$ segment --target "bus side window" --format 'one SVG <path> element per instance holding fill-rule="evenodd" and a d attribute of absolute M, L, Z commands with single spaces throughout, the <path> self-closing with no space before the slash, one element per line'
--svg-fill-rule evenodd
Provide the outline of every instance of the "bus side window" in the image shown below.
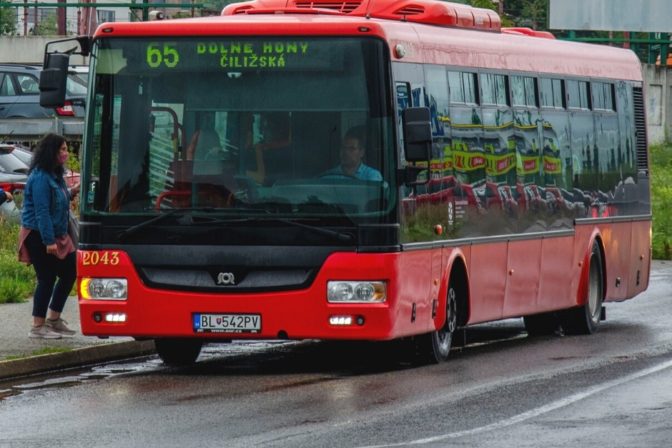
<path fill-rule="evenodd" d="M 397 102 L 398 108 L 400 116 L 402 111 L 411 106 L 410 84 L 405 82 L 396 82 Z"/>
<path fill-rule="evenodd" d="M 401 120 L 402 112 L 407 108 L 412 106 L 411 99 L 411 94 L 410 83 L 404 82 L 397 82 L 396 85 L 397 105 L 398 111 L 397 121 L 398 129 L 398 133 L 400 140 L 401 147 L 403 147 L 403 129 Z"/>

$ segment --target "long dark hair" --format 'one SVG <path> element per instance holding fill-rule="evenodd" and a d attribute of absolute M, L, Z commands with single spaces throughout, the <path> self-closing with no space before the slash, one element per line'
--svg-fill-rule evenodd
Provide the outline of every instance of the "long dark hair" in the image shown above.
<path fill-rule="evenodd" d="M 64 167 L 56 161 L 57 160 L 61 145 L 66 141 L 64 137 L 58 134 L 53 133 L 49 133 L 42 138 L 38 143 L 33 156 L 30 167 L 30 172 L 37 168 L 47 172 L 56 174 L 61 177 L 64 173 Z"/>

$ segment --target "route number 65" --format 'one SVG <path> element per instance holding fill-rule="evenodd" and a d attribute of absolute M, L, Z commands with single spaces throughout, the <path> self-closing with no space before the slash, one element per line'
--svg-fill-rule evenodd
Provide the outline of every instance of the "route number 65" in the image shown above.
<path fill-rule="evenodd" d="M 161 45 L 153 43 L 153 44 L 148 45 L 146 53 L 147 64 L 152 68 L 159 68 L 162 63 L 168 68 L 172 68 L 176 67 L 179 61 L 179 52 L 170 44 L 165 44 Z"/>

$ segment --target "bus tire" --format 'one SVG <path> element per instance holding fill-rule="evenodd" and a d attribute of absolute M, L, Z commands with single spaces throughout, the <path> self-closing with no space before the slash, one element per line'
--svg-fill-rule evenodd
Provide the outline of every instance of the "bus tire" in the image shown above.
<path fill-rule="evenodd" d="M 604 278 L 601 249 L 596 241 L 592 248 L 589 264 L 589 272 L 586 299 L 584 304 L 578 307 L 563 311 L 561 315 L 561 324 L 565 334 L 574 335 L 582 335 L 593 334 L 598 330 L 600 319 L 602 305 L 604 297 Z"/>
<path fill-rule="evenodd" d="M 194 363 L 199 355 L 204 341 L 197 339 L 159 338 L 161 339 L 155 339 L 155 347 L 158 354 L 164 364 L 175 366 L 186 366 Z"/>
<path fill-rule="evenodd" d="M 445 361 L 449 358 L 453 337 L 457 329 L 458 315 L 458 311 L 457 307 L 458 301 L 456 290 L 452 283 L 449 286 L 446 301 L 446 320 L 443 326 L 439 329 L 415 338 L 416 344 L 416 353 L 419 362 L 437 364 Z"/>
<path fill-rule="evenodd" d="M 542 336 L 555 334 L 559 328 L 560 324 L 556 313 L 552 312 L 545 313 L 527 316 L 523 317 L 525 328 L 529 336 Z"/>

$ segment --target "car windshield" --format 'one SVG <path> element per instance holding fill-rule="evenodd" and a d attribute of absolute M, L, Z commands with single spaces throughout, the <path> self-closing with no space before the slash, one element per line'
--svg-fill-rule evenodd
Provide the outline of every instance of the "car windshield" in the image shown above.
<path fill-rule="evenodd" d="M 246 216 L 260 212 L 293 218 L 330 217 L 379 222 L 390 219 L 395 209 L 394 127 L 384 43 L 374 39 L 217 38 L 172 40 L 168 41 L 135 39 L 99 40 L 94 53 L 94 102 L 91 113 L 87 155 L 83 213 L 118 215 L 151 213 L 174 208 L 213 207 L 230 216 Z"/>

